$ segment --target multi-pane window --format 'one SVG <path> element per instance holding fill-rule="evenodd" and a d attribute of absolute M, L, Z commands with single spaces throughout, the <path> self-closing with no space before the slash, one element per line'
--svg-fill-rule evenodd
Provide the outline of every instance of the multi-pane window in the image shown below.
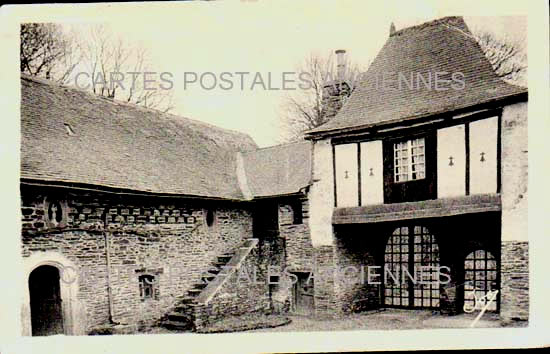
<path fill-rule="evenodd" d="M 425 138 L 418 138 L 396 143 L 394 143 L 394 182 L 404 182 L 413 180 L 417 180 L 425 178 Z"/>
<path fill-rule="evenodd" d="M 497 270 L 497 262 L 493 255 L 489 252 L 484 250 L 477 250 L 468 255 L 465 260 L 464 306 L 468 309 L 482 309 L 489 300 L 490 291 L 498 290 Z M 498 301 L 498 296 L 489 305 L 487 311 L 497 311 Z"/>
<path fill-rule="evenodd" d="M 414 284 L 414 307 L 439 307 L 440 296 L 439 277 L 439 264 L 440 260 L 439 253 L 439 248 L 434 235 L 430 233 L 426 227 L 414 226 L 414 249 L 413 260 L 415 269 L 423 269 L 420 267 L 426 267 L 422 272 L 422 278 L 424 281 L 429 280 L 424 284 L 418 281 L 418 284 Z"/>
<path fill-rule="evenodd" d="M 438 270 L 440 262 L 439 249 L 435 237 L 426 227 L 416 226 L 412 227 L 402 227 L 395 229 L 386 246 L 385 253 L 385 266 L 384 271 L 388 271 L 397 277 L 388 276 L 384 286 L 384 304 L 390 306 L 425 308 L 438 308 L 440 304 L 439 275 Z M 415 276 L 418 282 L 403 282 L 405 270 Z"/>
<path fill-rule="evenodd" d="M 403 227 L 395 229 L 386 246 L 385 255 L 385 270 L 388 269 L 395 277 L 388 276 L 385 284 L 384 297 L 384 303 L 387 305 L 409 307 L 409 288 L 408 284 L 403 284 L 401 280 L 403 269 L 409 269 L 409 248 L 410 244 L 409 239 L 409 231 L 408 227 Z"/>

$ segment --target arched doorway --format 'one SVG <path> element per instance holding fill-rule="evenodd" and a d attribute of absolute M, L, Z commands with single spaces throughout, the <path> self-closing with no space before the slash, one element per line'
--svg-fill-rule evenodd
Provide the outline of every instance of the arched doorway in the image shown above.
<path fill-rule="evenodd" d="M 385 275 L 383 304 L 388 307 L 421 308 L 439 308 L 440 302 L 439 274 L 438 269 L 440 264 L 439 247 L 433 234 L 425 227 L 417 225 L 409 225 L 396 228 L 389 238 L 385 248 L 384 260 L 385 264 L 384 269 Z M 415 270 L 426 272 L 428 268 L 419 267 L 430 267 L 428 278 L 425 273 L 423 279 L 428 284 L 422 284 Z M 403 276 L 406 271 L 418 281 L 413 281 L 407 276 Z"/>
<path fill-rule="evenodd" d="M 60 283 L 60 273 L 57 267 L 49 265 L 42 265 L 33 270 L 30 274 L 28 284 L 29 288 L 32 335 L 37 336 L 60 334 L 64 333 L 62 305 Z"/>

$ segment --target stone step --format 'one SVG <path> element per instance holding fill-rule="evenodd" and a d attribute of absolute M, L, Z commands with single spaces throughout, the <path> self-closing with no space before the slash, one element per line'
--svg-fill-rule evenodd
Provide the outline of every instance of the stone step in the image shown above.
<path fill-rule="evenodd" d="M 187 304 L 191 303 L 196 300 L 192 297 L 188 296 L 185 296 L 179 299 L 179 301 L 180 304 Z"/>
<path fill-rule="evenodd" d="M 208 282 L 202 281 L 194 284 L 193 283 L 193 288 L 198 289 L 204 289 L 208 284 Z"/>
<path fill-rule="evenodd" d="M 193 297 L 197 297 L 202 291 L 202 289 L 197 289 L 193 288 L 187 291 L 189 295 Z"/>
<path fill-rule="evenodd" d="M 179 322 L 187 323 L 188 322 L 192 322 L 193 318 L 192 314 L 187 313 L 177 312 L 170 312 L 167 316 L 168 321 Z"/>
<path fill-rule="evenodd" d="M 215 274 L 209 273 L 205 273 L 201 276 L 201 280 L 205 281 L 207 280 L 211 280 L 215 278 L 216 276 Z"/>
<path fill-rule="evenodd" d="M 220 268 L 212 266 L 213 267 L 211 267 L 206 271 L 212 274 L 218 274 L 221 270 Z"/>
<path fill-rule="evenodd" d="M 230 255 L 224 254 L 225 255 L 221 255 L 217 256 L 219 262 L 227 263 L 233 256 L 234 255 Z"/>
<path fill-rule="evenodd" d="M 197 305 L 198 307 L 198 304 L 196 303 L 187 303 L 185 304 L 179 304 L 175 306 L 173 310 L 174 312 L 183 313 L 189 313 L 191 310 L 192 312 Z"/>
<path fill-rule="evenodd" d="M 167 320 L 161 322 L 161 325 L 166 328 L 170 329 L 179 330 L 188 330 L 192 329 L 193 326 L 191 322 L 187 322 L 173 321 Z"/>

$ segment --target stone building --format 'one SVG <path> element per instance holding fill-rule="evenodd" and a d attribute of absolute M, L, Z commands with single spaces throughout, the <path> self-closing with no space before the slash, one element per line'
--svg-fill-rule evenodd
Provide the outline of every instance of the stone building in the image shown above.
<path fill-rule="evenodd" d="M 311 143 L 304 142 L 259 149 L 249 136 L 181 117 L 177 117 L 96 96 L 92 94 L 22 75 L 21 108 L 22 145 L 21 150 L 22 251 L 26 277 L 25 296 L 22 320 L 25 335 L 83 334 L 108 327 L 121 331 L 135 331 L 138 326 L 152 324 L 160 320 L 167 326 L 182 328 L 199 327 L 221 316 L 290 307 L 291 289 L 264 282 L 269 265 L 283 267 L 285 239 L 288 240 L 286 259 L 296 272 L 308 265 L 308 214 L 307 189 L 310 184 Z"/>
<path fill-rule="evenodd" d="M 493 309 L 504 318 L 528 319 L 527 167 L 527 89 L 506 84 L 497 77 L 461 18 L 452 17 L 393 32 L 353 93 L 331 121 L 307 133 L 305 141 L 259 149 L 249 136 L 189 119 L 107 99 L 31 77 L 21 75 L 21 181 L 22 252 L 25 271 L 22 322 L 25 335 L 85 334 L 106 329 L 120 333 L 136 331 L 139 326 L 160 323 L 169 327 L 199 329 L 224 316 L 255 312 L 344 313 L 382 307 L 431 308 L 454 314 L 475 303 L 469 294 L 483 295 L 489 290 L 500 290 Z M 448 266 L 451 282 L 444 287 L 431 284 L 350 282 L 339 272 L 320 274 L 323 267 L 339 270 L 373 266 L 412 270 L 417 266 Z"/>
<path fill-rule="evenodd" d="M 349 282 L 345 273 L 315 280 L 315 306 L 319 309 L 349 311 L 355 308 L 390 307 L 438 309 L 443 312 L 456 313 L 473 308 L 476 304 L 474 293 L 479 298 L 494 290 L 500 291 L 488 310 L 499 312 L 504 319 L 528 319 L 527 166 L 527 89 L 508 84 L 498 78 L 461 17 L 448 17 L 397 31 L 393 31 L 345 105 L 331 121 L 308 132 L 306 138 L 313 142 L 313 182 L 309 194 L 312 245 L 319 264 L 353 270 L 365 265 L 377 269 L 415 273 L 415 267 L 432 267 L 449 271 L 450 280 L 446 285 L 423 284 L 409 280 L 375 282 Z M 433 274 L 430 279 L 436 279 L 441 275 Z"/>

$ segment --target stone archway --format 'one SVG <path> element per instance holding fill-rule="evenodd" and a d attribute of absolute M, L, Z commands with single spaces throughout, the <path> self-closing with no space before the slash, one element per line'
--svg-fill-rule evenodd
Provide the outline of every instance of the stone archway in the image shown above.
<path fill-rule="evenodd" d="M 57 252 L 47 251 L 33 253 L 32 255 L 23 259 L 24 265 L 24 277 L 22 319 L 22 331 L 24 336 L 29 336 L 37 334 L 33 329 L 33 322 L 32 318 L 31 307 L 35 310 L 34 316 L 37 309 L 36 305 L 37 297 L 35 293 L 31 299 L 31 291 L 36 290 L 37 285 L 50 287 L 50 294 L 42 294 L 46 296 L 52 295 L 53 299 L 58 291 L 59 298 L 59 324 L 52 324 L 57 330 L 52 330 L 46 335 L 61 333 L 68 335 L 73 335 L 84 334 L 85 323 L 80 319 L 85 317 L 77 315 L 81 312 L 81 307 L 77 299 L 79 278 L 78 269 L 74 264 L 64 256 Z M 49 274 L 50 279 L 38 284 L 35 276 L 37 272 L 44 272 Z M 56 289 L 55 276 L 56 272 L 58 275 L 58 288 Z M 40 301 L 40 294 L 37 300 Z M 53 308 L 57 305 L 52 304 Z"/>

